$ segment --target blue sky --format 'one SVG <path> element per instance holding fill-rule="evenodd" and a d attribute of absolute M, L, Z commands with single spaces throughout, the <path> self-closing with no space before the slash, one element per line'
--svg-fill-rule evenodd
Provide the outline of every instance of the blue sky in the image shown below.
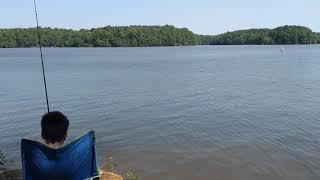
<path fill-rule="evenodd" d="M 119 0 L 37 0 L 38 5 L 39 17 L 41 26 L 59 27 L 76 29 L 98 27 L 108 25 L 162 25 L 167 24 L 174 25 L 178 27 L 186 27 L 196 33 L 205 34 L 214 34 L 241 29 L 266 27 L 271 28 L 287 24 L 292 24 L 308 26 L 315 31 L 320 32 L 320 0 Z M 33 6 L 33 0 L 1 0 L 0 15 L 0 28 L 23 27 L 33 27 L 35 24 Z"/>

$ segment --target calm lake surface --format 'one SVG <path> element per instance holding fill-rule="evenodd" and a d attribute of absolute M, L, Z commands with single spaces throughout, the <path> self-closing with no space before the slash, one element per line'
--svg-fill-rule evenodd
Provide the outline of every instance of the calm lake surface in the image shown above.
<path fill-rule="evenodd" d="M 201 179 L 236 180 L 268 180 L 272 179 L 291 180 L 320 180 L 320 46 L 285 46 L 286 52 L 280 53 L 280 46 L 200 46 L 196 47 L 131 48 L 49 48 L 44 50 L 47 71 L 48 89 L 51 109 L 65 112 L 71 122 L 69 140 L 91 129 L 97 130 L 97 150 L 101 166 L 103 166 L 107 155 L 113 157 L 119 166 L 118 169 L 123 172 L 130 170 L 135 171 L 142 179 L 189 180 Z M 0 148 L 8 154 L 9 166 L 20 167 L 20 138 L 40 139 L 40 121 L 42 114 L 46 111 L 40 62 L 38 49 L 0 49 Z"/>

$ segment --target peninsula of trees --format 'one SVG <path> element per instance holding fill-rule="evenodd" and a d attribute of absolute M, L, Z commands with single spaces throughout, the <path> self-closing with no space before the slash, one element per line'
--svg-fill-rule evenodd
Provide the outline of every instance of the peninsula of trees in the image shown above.
<path fill-rule="evenodd" d="M 217 35 L 198 35 L 185 28 L 178 28 L 168 25 L 163 26 L 108 26 L 100 28 L 75 30 L 65 29 L 41 28 L 42 45 L 46 47 L 135 47 L 158 46 L 180 46 L 203 45 L 261 45 L 284 44 L 315 44 L 320 43 L 320 33 L 317 33 L 306 27 L 300 26 L 284 26 L 273 29 L 253 29 L 230 32 Z M 0 48 L 29 47 L 33 47 L 37 46 L 37 33 L 36 28 L 15 28 L 11 29 L 0 29 Z"/>

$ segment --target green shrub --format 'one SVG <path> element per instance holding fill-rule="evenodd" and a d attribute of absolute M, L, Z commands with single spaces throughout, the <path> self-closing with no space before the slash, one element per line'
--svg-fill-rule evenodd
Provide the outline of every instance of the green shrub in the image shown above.
<path fill-rule="evenodd" d="M 126 173 L 124 178 L 127 180 L 139 180 L 139 177 L 134 173 L 130 171 Z"/>
<path fill-rule="evenodd" d="M 5 169 L 5 165 L 7 161 L 6 158 L 6 154 L 0 150 L 0 170 L 1 170 Z"/>

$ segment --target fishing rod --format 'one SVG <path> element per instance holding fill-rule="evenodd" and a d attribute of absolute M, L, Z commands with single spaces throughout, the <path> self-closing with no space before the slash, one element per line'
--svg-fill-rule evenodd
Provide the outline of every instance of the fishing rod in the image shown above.
<path fill-rule="evenodd" d="M 46 77 L 45 74 L 44 61 L 41 42 L 41 38 L 39 25 L 37 9 L 36 0 L 33 0 L 34 4 L 34 8 L 36 20 L 37 30 L 38 41 L 40 52 L 41 62 L 42 66 L 42 70 L 44 86 L 46 99 L 47 109 L 48 112 L 50 112 L 48 96 L 47 87 Z"/>

